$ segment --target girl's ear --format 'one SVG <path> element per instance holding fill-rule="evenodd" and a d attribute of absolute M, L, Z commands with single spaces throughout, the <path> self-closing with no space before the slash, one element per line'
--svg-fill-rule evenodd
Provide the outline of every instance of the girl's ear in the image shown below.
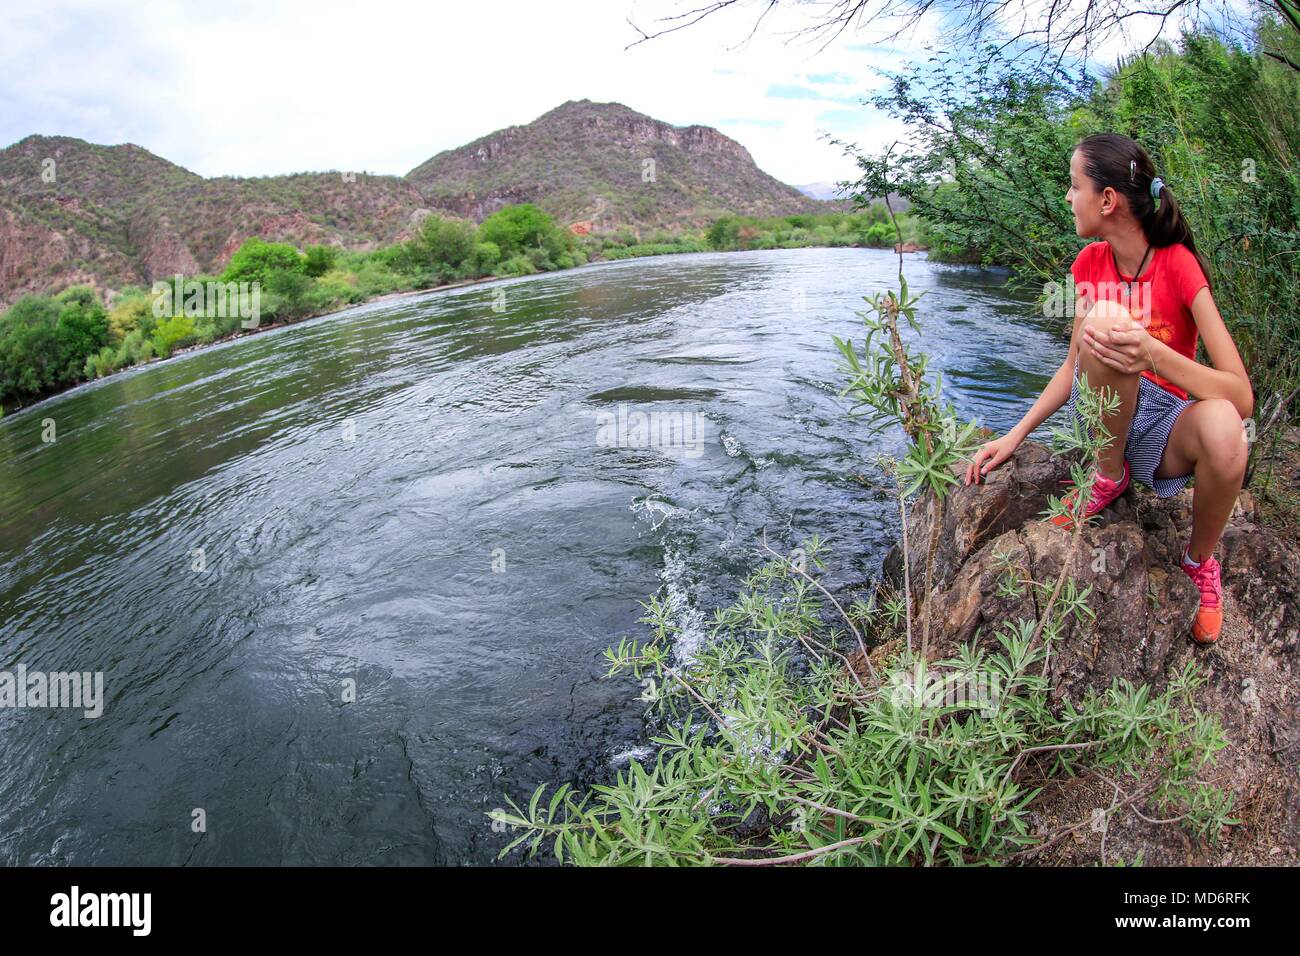
<path fill-rule="evenodd" d="M 1108 186 L 1103 189 L 1102 194 L 1101 213 L 1104 215 L 1114 212 L 1117 207 L 1118 201 L 1118 192 L 1112 187 Z"/>

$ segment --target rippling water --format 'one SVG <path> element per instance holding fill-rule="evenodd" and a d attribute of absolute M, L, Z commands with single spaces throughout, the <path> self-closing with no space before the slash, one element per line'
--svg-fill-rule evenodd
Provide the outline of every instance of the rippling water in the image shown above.
<path fill-rule="evenodd" d="M 398 864 L 491 862 L 508 837 L 492 832 L 484 812 L 544 781 L 597 782 L 645 742 L 636 685 L 602 678 L 602 649 L 638 629 L 639 601 L 657 590 L 673 603 L 688 645 L 754 564 L 759 532 L 788 547 L 815 531 L 829 544 L 831 581 L 840 586 L 871 578 L 894 532 L 897 509 L 886 489 L 865 487 L 850 475 L 875 476 L 874 454 L 898 439 L 872 439 L 845 419 L 831 335 L 860 337 L 861 295 L 892 284 L 898 259 L 885 251 L 813 249 L 636 260 L 383 302 L 155 364 L 79 390 L 0 421 L 0 669 L 104 671 L 106 711 L 96 720 L 68 710 L 0 709 L 0 862 L 102 864 Z M 1066 346 L 991 274 L 907 257 L 909 284 L 922 298 L 926 349 L 960 411 L 1000 430 L 1014 424 L 1063 358 Z M 703 426 L 699 453 L 611 446 L 600 438 L 599 422 L 618 411 L 686 415 Z M 206 814 L 206 833 L 193 832 L 194 810 Z M 355 681 L 356 702 L 344 703 L 345 682 Z"/>

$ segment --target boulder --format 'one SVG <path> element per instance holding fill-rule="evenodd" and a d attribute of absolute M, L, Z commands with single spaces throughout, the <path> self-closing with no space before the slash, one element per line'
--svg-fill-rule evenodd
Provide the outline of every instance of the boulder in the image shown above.
<path fill-rule="evenodd" d="M 958 487 L 946 501 L 937 552 L 931 658 L 949 658 L 964 641 L 996 649 L 995 633 L 1000 624 L 1038 615 L 1034 588 L 1025 587 L 1020 597 L 999 594 L 999 581 L 1012 567 L 1021 579 L 1053 584 L 1064 562 L 1079 585 L 1092 588 L 1089 602 L 1097 618 L 1086 627 L 1072 620 L 1052 650 L 1048 671 L 1054 700 L 1080 699 L 1089 688 L 1105 689 L 1118 677 L 1159 690 L 1193 658 L 1208 679 L 1197 695 L 1200 708 L 1219 717 L 1230 746 L 1218 754 L 1211 778 L 1219 788 L 1234 792 L 1236 825 L 1227 828 L 1216 843 L 1198 840 L 1179 826 L 1144 821 L 1161 813 L 1139 801 L 1109 816 L 1105 825 L 1086 825 L 1031 858 L 1040 863 L 1082 864 L 1101 861 L 1104 834 L 1107 862 L 1140 858 L 1148 865 L 1300 864 L 1300 675 L 1296 671 L 1300 626 L 1300 544 L 1261 525 L 1249 493 L 1244 491 L 1216 554 L 1223 568 L 1226 619 L 1219 643 L 1207 649 L 1191 641 L 1189 628 L 1198 604 L 1198 592 L 1178 566 L 1191 526 L 1191 490 L 1170 499 L 1158 499 L 1147 489 L 1135 486 L 1081 532 L 1080 539 L 1040 518 L 1050 495 L 1061 493 L 1069 465 L 1040 444 L 1027 442 L 981 486 Z M 1035 804 L 1039 833 L 1053 833 L 1113 804 L 1114 785 L 1087 774 L 1050 784 Z M 935 503 L 924 497 L 908 516 L 911 584 L 918 596 L 923 585 L 924 555 Z M 898 585 L 902 570 L 901 548 L 886 556 L 883 576 Z"/>

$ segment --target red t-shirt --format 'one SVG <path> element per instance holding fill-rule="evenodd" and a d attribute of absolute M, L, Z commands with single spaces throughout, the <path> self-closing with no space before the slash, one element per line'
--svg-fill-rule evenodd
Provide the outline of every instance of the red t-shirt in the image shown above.
<path fill-rule="evenodd" d="M 1110 245 L 1103 240 L 1089 244 L 1079 253 L 1071 267 L 1077 293 L 1089 305 L 1105 299 L 1126 307 L 1151 335 L 1186 357 L 1195 360 L 1198 332 L 1191 310 L 1191 303 L 1201 288 L 1209 284 L 1196 256 L 1183 244 L 1152 249 L 1148 265 L 1139 279 L 1117 273 Z M 1187 392 L 1160 376 L 1144 370 L 1141 374 L 1176 396 L 1187 399 Z"/>

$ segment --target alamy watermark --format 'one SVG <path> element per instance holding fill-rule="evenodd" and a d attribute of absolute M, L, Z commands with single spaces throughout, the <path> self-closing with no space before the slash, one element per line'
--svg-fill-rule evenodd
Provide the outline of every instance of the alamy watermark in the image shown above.
<path fill-rule="evenodd" d="M 1043 285 L 1042 313 L 1047 318 L 1074 318 L 1077 313 L 1077 299 L 1083 299 L 1088 309 L 1097 302 L 1106 301 L 1116 303 L 1125 307 L 1144 328 L 1149 326 L 1152 320 L 1152 282 L 1127 283 L 1123 282 L 1076 282 L 1071 273 L 1064 282 L 1050 281 Z"/>
<path fill-rule="evenodd" d="M 918 664 L 911 670 L 896 670 L 889 675 L 889 700 L 897 708 L 936 709 L 959 707 L 979 711 L 980 715 L 987 718 L 997 715 L 1001 693 L 999 676 L 994 672 L 981 672 L 925 670 Z"/>
<path fill-rule="evenodd" d="M 49 918 L 50 926 L 58 928 L 98 927 L 115 927 L 130 928 L 135 937 L 149 936 L 151 929 L 151 893 L 129 892 L 84 892 L 76 885 L 72 885 L 68 893 L 57 893 L 50 897 L 51 912 Z"/>
<path fill-rule="evenodd" d="M 701 411 L 663 410 L 641 411 L 620 403 L 615 412 L 599 412 L 596 417 L 597 432 L 596 439 L 598 447 L 641 448 L 654 448 L 668 452 L 676 452 L 687 458 L 698 458 L 703 454 L 705 417 Z"/>
<path fill-rule="evenodd" d="M 155 282 L 151 289 L 154 296 L 153 313 L 157 319 L 181 314 L 189 318 L 241 318 L 241 327 L 247 329 L 257 328 L 260 322 L 261 282 L 230 282 L 187 280 L 178 273 L 171 282 Z"/>
<path fill-rule="evenodd" d="M 104 704 L 104 672 L 49 672 L 27 669 L 26 665 L 19 664 L 14 671 L 0 671 L 0 708 L 66 708 L 82 710 L 85 718 L 94 719 L 102 716 Z"/>

